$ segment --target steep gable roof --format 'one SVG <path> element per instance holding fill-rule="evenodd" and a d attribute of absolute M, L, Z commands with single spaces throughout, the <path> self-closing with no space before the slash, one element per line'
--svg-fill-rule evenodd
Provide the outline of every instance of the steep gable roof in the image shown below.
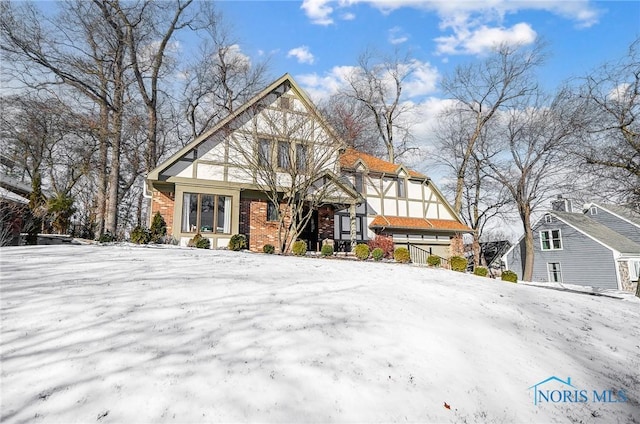
<path fill-rule="evenodd" d="M 640 227 L 640 212 L 637 211 L 629 207 L 621 205 L 605 204 L 592 203 L 587 206 L 587 210 L 592 206 L 596 206 L 601 208 L 639 227 Z"/>
<path fill-rule="evenodd" d="M 168 168 L 196 147 L 227 126 L 233 121 L 248 111 L 262 100 L 275 91 L 281 86 L 286 83 L 293 90 L 309 111 L 311 111 L 334 140 L 342 145 L 344 144 L 333 128 L 324 120 L 313 103 L 308 96 L 297 84 L 293 79 L 290 74 L 286 73 L 271 84 L 243 105 L 221 120 L 212 128 L 196 138 L 148 173 L 147 180 L 158 180 L 160 173 Z"/>
<path fill-rule="evenodd" d="M 402 165 L 392 163 L 359 151 L 349 147 L 340 157 L 340 164 L 342 168 L 352 169 L 356 169 L 358 163 L 362 163 L 370 172 L 376 172 L 390 174 L 397 174 L 404 169 L 411 177 L 427 179 L 427 176 L 415 171 L 408 169 Z"/>
<path fill-rule="evenodd" d="M 606 246 L 621 253 L 626 254 L 640 255 L 640 245 L 627 238 L 613 230 L 581 213 L 576 213 L 552 211 L 550 214 Z"/>

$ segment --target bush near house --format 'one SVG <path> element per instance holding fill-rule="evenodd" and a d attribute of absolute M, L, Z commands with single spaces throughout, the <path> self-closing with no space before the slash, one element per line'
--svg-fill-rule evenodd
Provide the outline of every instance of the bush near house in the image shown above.
<path fill-rule="evenodd" d="M 367 244 L 361 243 L 362 244 L 357 244 L 354 251 L 356 257 L 361 260 L 365 260 L 368 259 L 370 252 L 369 247 Z"/>
<path fill-rule="evenodd" d="M 504 281 L 512 282 L 513 283 L 517 283 L 517 275 L 515 272 L 508 270 L 502 272 L 501 279 Z"/>
<path fill-rule="evenodd" d="M 145 227 L 141 226 L 136 226 L 131 232 L 130 239 L 132 243 L 141 244 L 148 244 L 151 240 L 151 234 L 149 230 Z"/>
<path fill-rule="evenodd" d="M 453 256 L 448 260 L 450 261 L 451 269 L 454 271 L 460 272 L 464 272 L 466 270 L 468 263 L 467 259 L 463 257 L 459 256 Z"/>
<path fill-rule="evenodd" d="M 307 243 L 304 241 L 300 240 L 295 242 L 294 241 L 292 248 L 292 253 L 297 256 L 305 256 L 307 251 Z"/>
<path fill-rule="evenodd" d="M 441 258 L 438 256 L 434 255 L 430 255 L 427 259 L 427 264 L 430 266 L 435 267 L 439 267 L 441 264 Z"/>
<path fill-rule="evenodd" d="M 395 261 L 402 263 L 406 263 L 410 262 L 410 254 L 408 249 L 404 247 L 400 247 L 394 250 L 394 257 Z"/>
<path fill-rule="evenodd" d="M 275 253 L 275 248 L 274 246 L 270 244 L 267 244 L 263 246 L 263 253 L 267 254 L 271 254 Z"/>
<path fill-rule="evenodd" d="M 239 251 L 247 248 L 247 240 L 245 235 L 241 234 L 236 234 L 231 237 L 231 238 L 228 245 L 228 249 L 234 251 Z"/>
<path fill-rule="evenodd" d="M 159 212 L 156 212 L 152 219 L 151 225 L 149 229 L 151 239 L 149 240 L 154 243 L 159 243 L 163 242 L 167 232 L 167 228 L 165 220 Z"/>
<path fill-rule="evenodd" d="M 326 244 L 322 246 L 321 251 L 321 255 L 324 257 L 332 256 L 334 252 L 334 248 L 333 245 L 329 244 Z"/>
<path fill-rule="evenodd" d="M 209 249 L 210 247 L 210 242 L 208 238 L 204 238 L 200 233 L 198 233 L 191 239 L 190 239 L 188 243 L 188 247 L 193 247 L 203 249 Z"/>
<path fill-rule="evenodd" d="M 368 245 L 371 251 L 376 250 L 374 249 L 379 248 L 384 252 L 384 257 L 393 258 L 394 248 L 393 238 L 389 236 L 377 235 L 374 238 L 368 241 Z"/>
<path fill-rule="evenodd" d="M 101 243 L 108 243 L 116 241 L 116 239 L 114 235 L 113 235 L 107 230 L 98 238 L 98 242 Z"/>
<path fill-rule="evenodd" d="M 473 274 L 477 276 L 486 277 L 488 274 L 488 268 L 479 266 L 476 266 L 474 270 Z"/>
<path fill-rule="evenodd" d="M 383 259 L 385 255 L 385 253 L 383 249 L 379 247 L 377 247 L 373 249 L 371 253 L 372 258 L 376 261 L 379 261 Z"/>

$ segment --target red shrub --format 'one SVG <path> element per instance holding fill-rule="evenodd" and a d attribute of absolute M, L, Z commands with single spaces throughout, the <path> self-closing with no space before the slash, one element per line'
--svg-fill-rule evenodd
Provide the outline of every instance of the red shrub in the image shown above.
<path fill-rule="evenodd" d="M 393 258 L 394 248 L 393 238 L 391 236 L 377 235 L 376 234 L 375 238 L 368 241 L 368 245 L 371 251 L 376 248 L 381 248 L 384 252 L 384 258 Z"/>

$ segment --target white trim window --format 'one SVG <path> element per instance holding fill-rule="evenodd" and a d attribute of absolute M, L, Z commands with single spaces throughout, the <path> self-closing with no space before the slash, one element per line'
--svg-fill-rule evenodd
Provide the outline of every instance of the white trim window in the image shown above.
<path fill-rule="evenodd" d="M 547 263 L 548 279 L 549 282 L 563 283 L 562 277 L 561 264 L 558 262 L 549 262 L 551 263 Z"/>
<path fill-rule="evenodd" d="M 590 215 L 597 215 L 598 211 L 598 210 L 596 206 L 592 206 L 590 209 Z"/>
<path fill-rule="evenodd" d="M 640 260 L 630 260 L 628 263 L 629 270 L 630 276 L 631 281 L 636 281 L 640 280 Z"/>
<path fill-rule="evenodd" d="M 548 250 L 562 250 L 562 241 L 560 228 L 556 230 L 546 230 L 540 231 L 540 236 L 541 250 L 545 251 Z"/>
<path fill-rule="evenodd" d="M 200 193 L 183 193 L 182 223 L 182 232 L 189 233 L 206 233 L 231 234 L 231 197 Z"/>

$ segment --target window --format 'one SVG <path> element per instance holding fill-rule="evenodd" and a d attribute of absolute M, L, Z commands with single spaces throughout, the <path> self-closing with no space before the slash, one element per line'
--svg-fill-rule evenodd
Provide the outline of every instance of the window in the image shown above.
<path fill-rule="evenodd" d="M 269 140 L 261 139 L 259 141 L 259 149 L 258 154 L 259 164 L 262 166 L 269 166 L 271 163 L 271 143 Z"/>
<path fill-rule="evenodd" d="M 290 169 L 290 143 L 279 141 L 278 144 L 278 167 L 284 169 Z"/>
<path fill-rule="evenodd" d="M 545 230 L 540 232 L 541 246 L 542 250 L 558 250 L 562 249 L 561 233 L 559 229 L 557 230 Z"/>
<path fill-rule="evenodd" d="M 307 169 L 308 156 L 307 151 L 307 146 L 301 144 L 297 144 L 296 147 L 296 166 L 299 171 L 306 171 Z"/>
<path fill-rule="evenodd" d="M 280 98 L 280 105 L 282 109 L 290 109 L 291 105 L 290 104 L 290 98 L 288 97 L 283 96 L 281 97 Z"/>
<path fill-rule="evenodd" d="M 561 283 L 562 281 L 562 275 L 560 263 L 555 262 L 553 263 L 547 263 L 548 274 L 549 282 L 556 282 Z"/>
<path fill-rule="evenodd" d="M 267 221 L 278 221 L 278 208 L 277 206 L 274 202 L 270 201 L 267 204 Z"/>
<path fill-rule="evenodd" d="M 401 198 L 405 198 L 406 196 L 406 180 L 403 178 L 398 178 L 397 183 L 397 197 Z"/>
<path fill-rule="evenodd" d="M 552 223 L 553 221 L 553 220 L 552 216 L 547 214 L 546 216 L 545 214 L 545 222 L 548 223 Z"/>
<path fill-rule="evenodd" d="M 629 268 L 630 276 L 631 281 L 638 281 L 640 278 L 640 260 L 630 260 L 628 264 Z"/>
<path fill-rule="evenodd" d="M 590 215 L 597 215 L 598 209 L 597 211 L 597 207 L 593 206 L 590 209 Z"/>
<path fill-rule="evenodd" d="M 356 173 L 355 176 L 355 187 L 357 192 L 359 193 L 363 193 L 363 175 L 360 173 Z"/>
<path fill-rule="evenodd" d="M 182 220 L 182 231 L 185 232 L 195 233 L 199 232 L 204 233 L 216 233 L 229 234 L 231 231 L 231 197 L 227 196 L 221 196 L 210 194 L 188 193 L 184 193 L 183 197 Z"/>

